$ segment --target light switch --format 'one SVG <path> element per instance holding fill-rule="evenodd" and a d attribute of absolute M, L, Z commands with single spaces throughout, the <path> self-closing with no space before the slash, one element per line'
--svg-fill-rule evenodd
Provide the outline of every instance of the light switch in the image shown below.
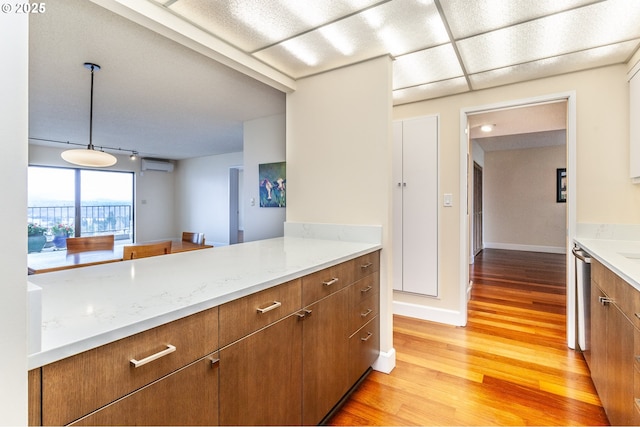
<path fill-rule="evenodd" d="M 452 207 L 453 205 L 453 195 L 450 193 L 445 193 L 444 196 L 444 206 L 447 207 Z"/>

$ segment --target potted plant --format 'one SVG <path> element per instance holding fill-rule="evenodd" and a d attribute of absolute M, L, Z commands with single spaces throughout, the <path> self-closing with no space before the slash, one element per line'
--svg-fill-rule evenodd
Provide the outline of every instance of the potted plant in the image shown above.
<path fill-rule="evenodd" d="M 66 241 L 67 237 L 73 236 L 74 230 L 72 226 L 62 223 L 53 226 L 51 229 L 53 236 L 54 236 L 53 241 L 54 244 L 57 249 L 61 249 L 66 248 Z"/>
<path fill-rule="evenodd" d="M 44 234 L 47 229 L 36 224 L 32 223 L 28 223 L 28 252 L 40 252 L 43 248 L 46 242 L 46 238 Z"/>

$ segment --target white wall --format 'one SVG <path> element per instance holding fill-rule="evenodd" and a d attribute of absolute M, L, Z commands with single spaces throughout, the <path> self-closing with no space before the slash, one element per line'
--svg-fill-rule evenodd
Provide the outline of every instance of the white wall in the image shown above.
<path fill-rule="evenodd" d="M 2 275 L 0 287 L 0 335 L 2 339 L 2 350 L 0 354 L 0 425 L 27 425 L 27 343 L 26 332 L 27 312 L 26 291 L 27 287 L 26 264 L 27 243 L 25 237 L 27 195 L 26 190 L 27 166 L 28 110 L 28 15 L 1 13 L 0 19 L 0 77 L 3 83 L 0 88 L 0 171 L 2 202 L 0 209 L 0 220 L 5 224 L 16 225 L 4 228 L 3 237 L 10 245 L 3 248 L 0 264 Z"/>
<path fill-rule="evenodd" d="M 576 92 L 577 114 L 577 223 L 612 223 L 631 224 L 640 222 L 640 185 L 632 185 L 629 179 L 629 114 L 628 84 L 626 80 L 627 65 L 617 65 L 468 93 L 395 107 L 393 111 L 394 120 L 425 115 L 440 114 L 440 193 L 453 193 L 455 206 L 466 201 L 459 199 L 460 179 L 460 114 L 461 110 L 514 100 L 524 99 L 572 91 Z M 466 296 L 461 294 L 462 283 L 460 260 L 461 247 L 460 216 L 458 209 L 445 209 L 441 207 L 439 215 L 439 235 L 448 237 L 440 243 L 439 262 L 440 299 L 407 296 L 407 302 L 427 307 L 435 313 L 444 310 L 457 311 Z"/>
<path fill-rule="evenodd" d="M 242 152 L 210 156 L 181 160 L 175 170 L 176 180 L 177 236 L 183 231 L 204 232 L 206 243 L 218 246 L 229 245 L 229 168 L 242 166 Z"/>
<path fill-rule="evenodd" d="M 383 225 L 383 250 L 381 256 L 381 352 L 392 355 L 392 306 L 390 249 L 392 140 L 391 117 L 391 60 L 386 56 L 377 59 L 299 80 L 297 90 L 287 96 L 287 162 L 288 196 L 287 221 L 347 224 Z"/>
<path fill-rule="evenodd" d="M 286 116 L 282 114 L 244 122 L 244 128 L 243 151 L 244 155 L 243 182 L 243 195 L 240 202 L 244 209 L 244 242 L 283 236 L 287 208 L 260 208 L 259 203 L 259 179 L 258 168 L 259 164 L 282 162 L 286 160 Z M 287 164 L 287 186 L 289 183 L 289 172 Z M 289 201 L 287 188 L 287 206 Z"/>
<path fill-rule="evenodd" d="M 485 247 L 492 248 L 560 253 L 566 253 L 566 203 L 556 203 L 556 168 L 566 168 L 566 145 L 515 150 L 491 151 L 485 153 L 485 166 L 483 170 L 484 198 L 483 210 Z"/>

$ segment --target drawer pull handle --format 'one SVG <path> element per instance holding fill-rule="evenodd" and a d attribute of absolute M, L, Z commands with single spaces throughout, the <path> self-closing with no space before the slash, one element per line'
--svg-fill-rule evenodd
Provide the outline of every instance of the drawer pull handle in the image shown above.
<path fill-rule="evenodd" d="M 369 309 L 365 312 L 361 313 L 361 317 L 363 317 L 363 318 L 368 316 L 373 311 L 372 309 Z"/>
<path fill-rule="evenodd" d="M 332 278 L 331 280 L 322 282 L 325 286 L 330 286 L 338 282 L 340 280 L 337 278 Z"/>
<path fill-rule="evenodd" d="M 372 286 L 367 286 L 366 288 L 362 289 L 361 288 L 361 293 L 365 293 L 369 292 L 372 288 Z"/>
<path fill-rule="evenodd" d="M 176 347 L 172 345 L 168 344 L 166 349 L 145 358 L 141 360 L 131 359 L 130 362 L 135 368 L 142 366 L 176 351 Z"/>
<path fill-rule="evenodd" d="M 218 365 L 220 361 L 220 359 L 216 359 L 218 358 L 214 359 L 211 359 L 211 365 L 212 367 Z"/>
<path fill-rule="evenodd" d="M 257 308 L 257 312 L 261 314 L 263 314 L 270 311 L 275 309 L 281 306 L 282 304 L 281 302 L 277 301 L 273 301 L 273 303 L 267 307 L 265 308 Z"/>
<path fill-rule="evenodd" d="M 613 299 L 611 298 L 600 296 L 599 297 L 599 301 L 601 305 L 605 306 L 611 303 L 613 303 Z"/>
<path fill-rule="evenodd" d="M 361 269 L 366 269 L 373 265 L 371 262 L 368 262 L 368 263 L 361 265 Z"/>
<path fill-rule="evenodd" d="M 639 319 L 640 319 L 640 313 L 635 313 L 635 317 Z"/>
<path fill-rule="evenodd" d="M 373 334 L 370 332 L 368 332 L 366 337 L 363 338 L 363 337 L 360 338 L 362 342 L 366 342 L 367 341 L 371 338 Z"/>
<path fill-rule="evenodd" d="M 295 313 L 299 318 L 299 320 L 303 320 L 311 316 L 312 312 L 312 310 L 305 309 L 300 312 Z"/>

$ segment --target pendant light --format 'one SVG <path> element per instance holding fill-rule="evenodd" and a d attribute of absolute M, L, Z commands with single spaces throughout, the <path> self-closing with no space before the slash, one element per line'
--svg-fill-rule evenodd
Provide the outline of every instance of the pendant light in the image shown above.
<path fill-rule="evenodd" d="M 89 143 L 86 149 L 73 149 L 64 151 L 61 155 L 64 160 L 70 163 L 82 166 L 95 167 L 108 167 L 114 165 L 117 161 L 116 157 L 106 152 L 95 150 L 92 140 L 93 103 L 93 80 L 94 71 L 100 70 L 100 66 L 92 63 L 85 63 L 84 66 L 91 71 L 91 86 L 90 109 Z"/>

